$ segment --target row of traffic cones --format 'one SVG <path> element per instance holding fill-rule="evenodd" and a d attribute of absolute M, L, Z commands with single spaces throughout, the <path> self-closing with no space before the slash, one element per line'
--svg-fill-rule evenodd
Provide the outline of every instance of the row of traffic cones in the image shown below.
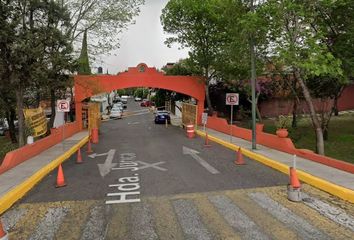
<path fill-rule="evenodd" d="M 66 186 L 65 178 L 64 175 L 61 163 L 58 168 L 57 176 L 56 185 L 57 188 Z M 81 150 L 79 147 L 77 154 L 77 158 L 76 163 L 79 164 L 83 163 L 81 152 Z M 87 146 L 87 153 L 92 153 L 93 151 L 92 152 L 91 140 L 89 139 Z M 1 237 L 0 240 L 2 240 Z"/>

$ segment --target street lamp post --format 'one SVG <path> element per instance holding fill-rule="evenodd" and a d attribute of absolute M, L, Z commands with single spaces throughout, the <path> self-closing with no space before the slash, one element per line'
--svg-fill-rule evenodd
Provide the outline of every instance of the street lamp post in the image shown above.
<path fill-rule="evenodd" d="M 256 77 L 255 58 L 255 47 L 253 35 L 252 34 L 254 33 L 251 33 L 250 38 L 250 46 L 251 66 L 251 81 L 252 101 L 252 149 L 256 149 L 257 148 L 256 143 Z M 253 0 L 251 0 L 251 11 L 253 11 Z"/>

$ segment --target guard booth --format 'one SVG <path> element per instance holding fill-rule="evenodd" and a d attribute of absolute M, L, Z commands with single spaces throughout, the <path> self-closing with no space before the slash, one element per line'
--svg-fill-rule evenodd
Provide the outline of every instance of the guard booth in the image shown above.
<path fill-rule="evenodd" d="M 182 121 L 183 127 L 187 127 L 185 126 L 192 124 L 195 126 L 197 125 L 198 115 L 198 106 L 193 104 L 185 103 L 183 103 L 182 106 Z"/>
<path fill-rule="evenodd" d="M 101 124 L 101 118 L 100 107 L 100 103 L 90 102 L 88 104 L 88 130 L 91 134 L 92 129 L 99 129 L 99 128 Z"/>

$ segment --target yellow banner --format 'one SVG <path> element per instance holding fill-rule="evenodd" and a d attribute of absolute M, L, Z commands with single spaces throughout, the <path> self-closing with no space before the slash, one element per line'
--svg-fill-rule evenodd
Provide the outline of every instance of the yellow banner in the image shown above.
<path fill-rule="evenodd" d="M 33 131 L 33 136 L 35 137 L 43 135 L 47 132 L 47 120 L 43 110 L 40 106 L 39 108 L 33 109 L 24 109 L 24 115 L 27 123 L 29 124 Z"/>

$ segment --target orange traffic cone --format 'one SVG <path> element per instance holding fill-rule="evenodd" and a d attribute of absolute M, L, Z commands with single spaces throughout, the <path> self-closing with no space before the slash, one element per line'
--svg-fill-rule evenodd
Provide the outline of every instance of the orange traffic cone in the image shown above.
<path fill-rule="evenodd" d="M 77 154 L 77 159 L 76 163 L 79 164 L 83 163 L 81 154 L 81 150 L 79 147 Z"/>
<path fill-rule="evenodd" d="M 93 151 L 92 150 L 91 141 L 89 138 L 87 146 L 87 153 L 92 153 Z"/>
<path fill-rule="evenodd" d="M 0 240 L 8 240 L 7 232 L 4 230 L 1 220 L 0 221 Z"/>
<path fill-rule="evenodd" d="M 208 133 L 206 132 L 205 138 L 205 142 L 204 147 L 211 147 L 210 143 L 209 145 Z"/>
<path fill-rule="evenodd" d="M 58 168 L 57 179 L 56 186 L 57 188 L 66 186 L 66 185 L 63 172 L 61 164 L 60 164 Z"/>
<path fill-rule="evenodd" d="M 245 163 L 242 153 L 241 148 L 240 146 L 237 153 L 237 157 L 235 163 L 237 165 L 243 165 L 247 164 Z"/>
<path fill-rule="evenodd" d="M 297 176 L 296 169 L 294 167 L 290 167 L 290 185 L 294 188 L 300 188 L 301 186 L 300 182 Z"/>

